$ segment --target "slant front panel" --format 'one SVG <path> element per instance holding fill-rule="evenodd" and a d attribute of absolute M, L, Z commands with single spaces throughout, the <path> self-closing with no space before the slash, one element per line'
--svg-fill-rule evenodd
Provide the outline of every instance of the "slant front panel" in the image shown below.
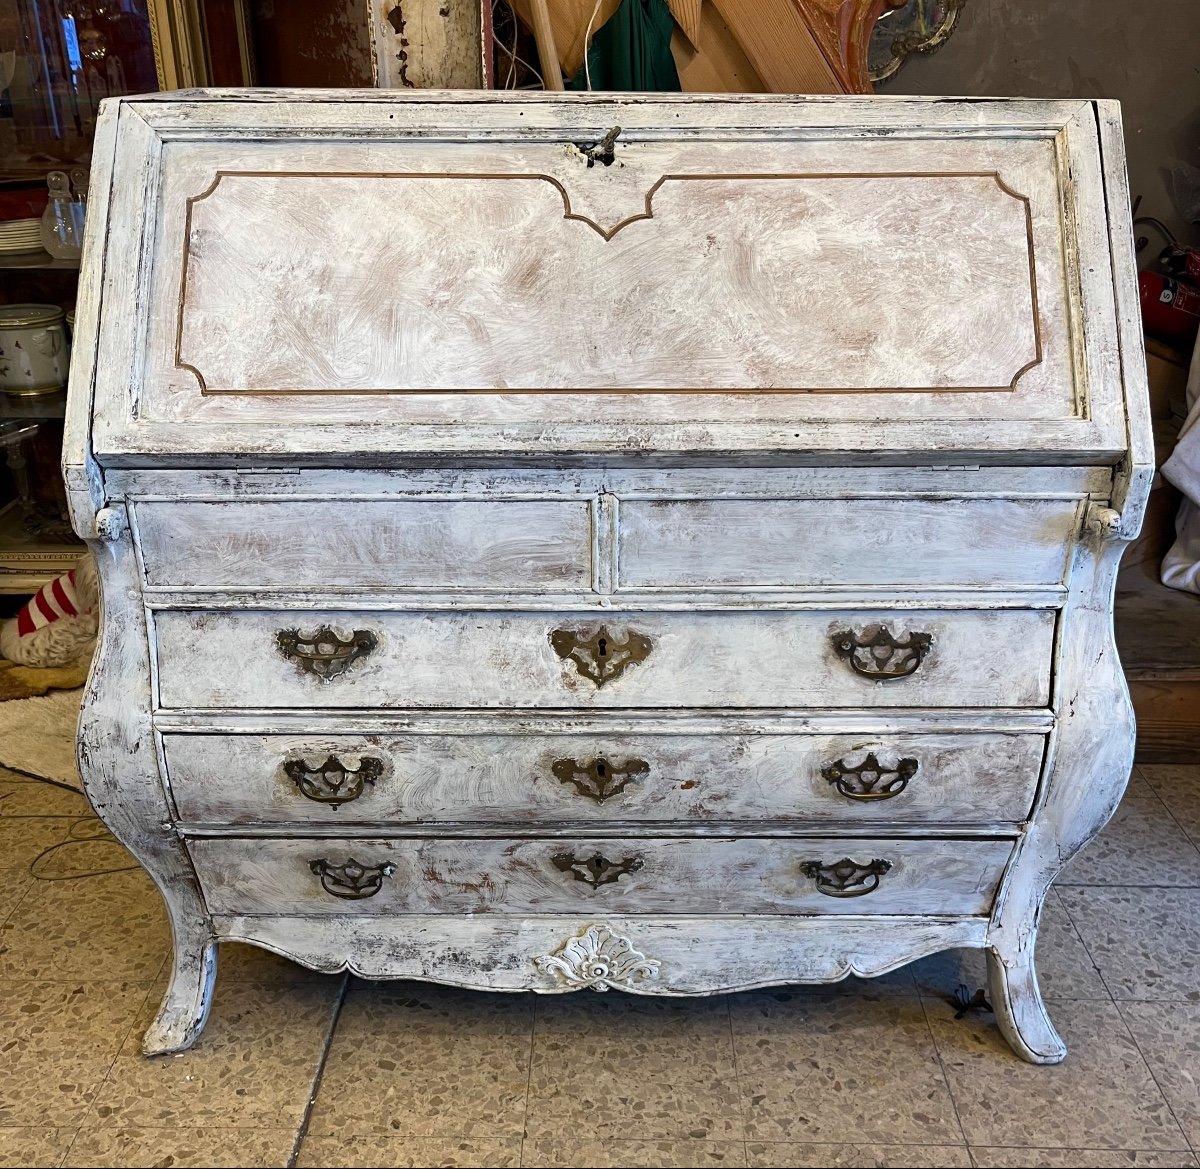
<path fill-rule="evenodd" d="M 964 132 L 960 118 L 935 108 L 919 135 L 832 124 L 818 107 L 801 107 L 787 128 L 771 124 L 769 107 L 747 104 L 715 124 L 686 105 L 655 127 L 642 106 L 594 98 L 571 108 L 594 124 L 533 133 L 528 112 L 488 102 L 426 102 L 405 107 L 403 127 L 387 106 L 363 105 L 356 127 L 305 135 L 299 109 L 274 108 L 254 141 L 208 132 L 202 111 L 182 135 L 166 110 L 145 102 L 121 124 L 145 159 L 115 176 L 121 202 L 142 202 L 143 235 L 113 238 L 100 338 L 110 354 L 96 384 L 103 406 L 98 448 L 135 463 L 184 441 L 190 458 L 308 456 L 350 449 L 400 458 L 405 451 L 793 450 L 1004 451 L 1023 463 L 1050 450 L 1115 454 L 1122 428 L 1107 244 L 1086 229 L 1100 209 L 1086 180 L 1100 162 L 1085 103 L 1058 110 L 1049 124 L 986 135 Z M 592 164 L 579 148 L 616 124 L 621 128 L 611 165 Z"/>

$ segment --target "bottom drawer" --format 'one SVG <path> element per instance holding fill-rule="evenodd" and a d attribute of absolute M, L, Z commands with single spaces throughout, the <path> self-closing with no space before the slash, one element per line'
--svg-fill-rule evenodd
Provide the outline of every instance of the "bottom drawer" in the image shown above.
<path fill-rule="evenodd" d="M 773 838 L 715 839 L 611 838 L 525 839 L 288 839 L 192 838 L 189 846 L 210 912 L 224 914 L 379 914 L 616 912 L 701 914 L 762 913 L 987 914 L 1013 843 L 1001 839 Z"/>

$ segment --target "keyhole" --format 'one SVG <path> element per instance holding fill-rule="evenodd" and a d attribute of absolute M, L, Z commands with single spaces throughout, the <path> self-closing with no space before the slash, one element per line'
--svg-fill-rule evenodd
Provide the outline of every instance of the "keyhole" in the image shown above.
<path fill-rule="evenodd" d="M 607 657 L 607 639 L 604 637 L 600 637 L 598 641 L 598 652 L 600 657 Z"/>
<path fill-rule="evenodd" d="M 604 761 L 597 761 L 597 773 L 600 778 L 604 778 L 606 775 L 607 769 Z"/>

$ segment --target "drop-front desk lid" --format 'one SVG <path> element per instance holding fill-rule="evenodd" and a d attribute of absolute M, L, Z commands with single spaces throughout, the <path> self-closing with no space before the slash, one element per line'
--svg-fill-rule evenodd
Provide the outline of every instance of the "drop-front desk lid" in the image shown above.
<path fill-rule="evenodd" d="M 97 136 L 72 388 L 77 417 L 91 417 L 91 450 L 104 465 L 398 461 L 420 455 L 650 452 L 902 461 L 1117 462 L 1130 448 L 1125 398 L 1141 391 L 1127 194 L 1117 108 L 1106 102 L 703 96 L 563 96 L 363 91 L 216 91 L 159 95 L 106 102 Z"/>

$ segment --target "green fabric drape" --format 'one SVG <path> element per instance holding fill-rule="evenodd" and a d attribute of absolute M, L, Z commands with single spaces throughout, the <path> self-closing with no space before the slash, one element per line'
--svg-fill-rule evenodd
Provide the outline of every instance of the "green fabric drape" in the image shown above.
<path fill-rule="evenodd" d="M 674 24 L 665 0 L 624 0 L 616 12 L 594 36 L 588 55 L 593 90 L 625 91 L 678 92 L 681 87 L 670 45 Z M 571 90 L 587 90 L 586 70 L 582 67 L 568 85 Z"/>

